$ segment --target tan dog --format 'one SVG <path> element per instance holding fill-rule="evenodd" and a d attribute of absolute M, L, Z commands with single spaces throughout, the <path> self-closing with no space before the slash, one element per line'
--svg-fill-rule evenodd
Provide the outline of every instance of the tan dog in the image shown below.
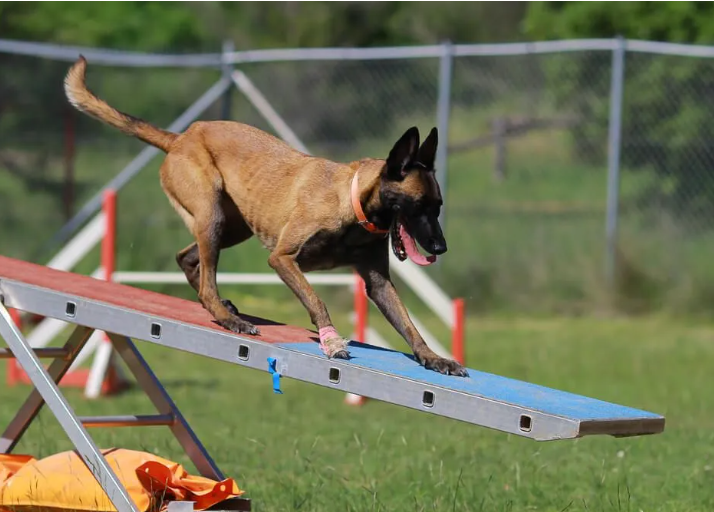
<path fill-rule="evenodd" d="M 410 128 L 396 143 L 386 159 L 370 159 L 344 164 L 302 154 L 273 136 L 248 125 L 228 121 L 194 122 L 183 134 L 170 133 L 117 110 L 95 96 L 85 85 L 86 61 L 81 55 L 65 77 L 65 92 L 70 102 L 79 110 L 168 153 L 160 169 L 161 186 L 196 241 L 177 254 L 177 261 L 204 307 L 221 326 L 235 332 L 259 335 L 257 328 L 241 318 L 232 303 L 220 299 L 215 278 L 220 251 L 256 236 L 270 252 L 268 263 L 303 304 L 319 333 L 321 350 L 329 357 L 349 358 L 347 341 L 336 333 L 326 307 L 302 273 L 351 265 L 365 281 L 368 296 L 409 344 L 417 360 L 426 367 L 446 374 L 467 376 L 466 370 L 454 361 L 439 357 L 427 345 L 412 323 L 390 279 L 388 252 L 389 233 L 396 256 L 403 261 L 408 256 L 418 264 L 428 264 L 447 249 L 438 220 L 442 199 L 433 168 L 437 145 L 437 132 L 435 127 L 420 147 L 417 127 Z M 417 251 L 415 240 L 433 256 L 427 258 Z"/>

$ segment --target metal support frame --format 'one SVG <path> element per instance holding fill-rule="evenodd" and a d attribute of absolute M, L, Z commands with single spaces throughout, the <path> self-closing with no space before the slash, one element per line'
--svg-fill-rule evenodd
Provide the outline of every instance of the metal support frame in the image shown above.
<path fill-rule="evenodd" d="M 91 327 L 77 325 L 63 348 L 57 349 L 33 350 L 14 323 L 2 300 L 0 300 L 0 334 L 10 348 L 2 352 L 6 358 L 15 357 L 32 382 L 34 389 L 0 438 L 0 453 L 11 453 L 44 404 L 48 406 L 95 478 L 119 512 L 138 512 L 136 505 L 88 433 L 86 428 L 107 427 L 148 426 L 164 425 L 168 426 L 202 476 L 220 481 L 225 478 L 207 451 L 188 424 L 176 405 L 131 340 L 125 336 L 107 332 L 111 344 L 130 370 L 159 413 L 155 415 L 136 415 L 85 417 L 77 416 L 57 385 L 94 331 Z M 250 499 L 237 498 L 225 501 L 228 510 L 250 510 Z M 37 351 L 55 359 L 47 369 L 41 364 Z M 221 503 L 216 508 L 223 508 Z"/>
<path fill-rule="evenodd" d="M 46 395 L 41 393 L 37 385 L 34 389 L 0 439 L 0 453 L 10 453 L 19 441 L 46 401 Z M 92 334 L 93 330 L 82 326 L 77 326 L 63 348 L 69 353 L 68 357 L 55 359 L 46 371 L 47 376 L 53 383 L 58 383 L 68 370 L 73 360 Z M 21 335 L 20 331 L 12 323 L 7 326 L 9 316 L 5 318 L 6 309 L 0 303 L 0 312 L 3 316 L 0 320 L 0 334 L 10 346 L 10 350 L 27 373 L 27 358 L 24 363 L 18 355 L 18 349 L 10 342 L 13 338 L 20 343 L 21 348 L 28 346 L 27 342 Z M 29 377 L 35 382 L 33 376 L 28 373 Z M 37 361 L 37 356 L 33 354 L 33 358 Z M 12 329 L 10 332 L 2 329 Z M 39 374 L 44 377 L 44 372 Z"/>
<path fill-rule="evenodd" d="M 60 391 L 57 384 L 71 363 L 67 360 L 58 359 L 51 365 L 49 370 L 45 369 L 12 320 L 4 305 L 0 303 L 0 333 L 24 370 L 32 381 L 35 389 L 18 413 L 2 437 L 3 453 L 8 453 L 17 443 L 39 411 L 43 404 L 46 403 L 75 447 L 88 468 L 116 508 L 118 512 L 138 512 L 138 509 L 112 469 L 75 414 L 66 399 Z M 93 330 L 79 325 L 65 347 L 81 348 Z"/>
<path fill-rule="evenodd" d="M 229 80 L 233 68 L 233 64 L 227 61 L 227 56 L 231 54 L 235 51 L 235 45 L 232 39 L 228 39 L 223 41 L 221 58 L 222 62 L 222 73 L 223 77 Z M 221 109 L 221 119 L 226 120 L 231 120 L 232 98 L 233 87 L 227 87 L 223 95 Z"/>

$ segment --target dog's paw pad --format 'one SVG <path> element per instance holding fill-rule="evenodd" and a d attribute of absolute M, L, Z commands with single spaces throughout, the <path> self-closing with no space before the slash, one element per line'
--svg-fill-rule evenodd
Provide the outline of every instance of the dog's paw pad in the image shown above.
<path fill-rule="evenodd" d="M 468 370 L 455 361 L 443 358 L 436 356 L 438 357 L 425 358 L 423 363 L 426 368 L 442 374 L 463 377 L 469 377 Z"/>
<path fill-rule="evenodd" d="M 340 350 L 333 355 L 332 358 L 337 359 L 349 359 L 350 357 L 350 353 L 346 350 Z"/>

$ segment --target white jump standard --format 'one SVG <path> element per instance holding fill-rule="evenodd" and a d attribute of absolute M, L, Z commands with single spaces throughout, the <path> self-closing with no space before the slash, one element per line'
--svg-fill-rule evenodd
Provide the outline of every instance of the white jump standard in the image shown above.
<path fill-rule="evenodd" d="M 351 343 L 349 360 L 329 360 L 320 351 L 316 332 L 257 318 L 245 317 L 260 329 L 261 336 L 236 334 L 219 327 L 198 303 L 0 256 L 0 333 L 36 388 L 0 441 L 0 454 L 9 452 L 45 401 L 94 473 L 120 512 L 137 510 L 117 480 L 88 435 L 84 426 L 119 426 L 168 424 L 201 473 L 213 479 L 221 474 L 131 340 L 141 340 L 238 365 L 273 373 L 273 383 L 278 392 L 281 378 L 291 378 L 542 441 L 577 438 L 587 435 L 629 436 L 662 433 L 666 418 L 652 413 L 469 369 L 469 377 L 446 376 L 423 368 L 409 354 L 360 343 Z M 111 341 L 158 409 L 159 415 L 146 417 L 77 418 L 56 384 L 94 328 L 109 333 Z M 61 356 L 45 371 L 36 354 L 14 326 L 5 307 L 66 321 L 78 325 L 66 348 L 67 354 L 57 351 L 44 355 Z M 249 500 L 240 500 L 245 508 Z"/>

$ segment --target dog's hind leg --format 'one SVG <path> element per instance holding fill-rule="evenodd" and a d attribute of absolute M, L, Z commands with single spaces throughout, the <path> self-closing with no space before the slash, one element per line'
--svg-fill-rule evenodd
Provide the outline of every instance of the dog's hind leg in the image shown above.
<path fill-rule="evenodd" d="M 194 290 L 198 293 L 200 288 L 199 285 L 199 267 L 198 246 L 195 241 L 183 249 L 176 254 L 176 262 L 184 273 L 188 282 Z"/>
<path fill-rule="evenodd" d="M 176 261 L 184 273 L 188 282 L 194 290 L 198 293 L 200 289 L 199 251 L 197 243 L 194 242 L 176 254 Z M 239 311 L 229 299 L 221 299 L 221 301 L 228 311 L 234 315 L 239 315 Z"/>
<path fill-rule="evenodd" d="M 161 169 L 161 179 L 162 185 L 170 201 L 194 236 L 196 241 L 177 254 L 177 260 L 192 287 L 197 290 L 199 300 L 203 306 L 214 318 L 218 324 L 229 330 L 242 333 L 259 334 L 255 326 L 234 314 L 220 298 L 216 281 L 217 265 L 221 248 L 247 227 L 244 221 L 233 223 L 234 211 L 226 206 L 222 179 L 218 170 L 213 167 L 209 155 L 198 152 L 190 155 L 169 155 Z M 243 239 L 249 238 L 250 229 L 246 229 L 246 233 Z M 232 225 L 226 226 L 230 220 Z"/>
<path fill-rule="evenodd" d="M 200 265 L 198 243 L 194 242 L 176 254 L 176 260 L 179 266 L 184 273 L 190 286 L 199 294 L 200 288 Z M 220 249 L 224 249 L 241 243 L 250 238 L 253 234 L 242 219 L 237 219 L 234 223 L 232 219 L 230 226 L 225 229 L 221 240 Z M 239 311 L 231 301 L 227 299 L 221 299 L 222 303 L 232 315 L 239 315 Z"/>
<path fill-rule="evenodd" d="M 259 334 L 258 329 L 252 324 L 231 313 L 219 296 L 216 280 L 216 274 L 222 237 L 225 226 L 225 217 L 218 204 L 213 203 L 211 215 L 195 216 L 195 230 L 196 242 L 198 250 L 199 286 L 198 297 L 205 309 L 214 316 L 218 324 L 234 332 L 245 333 L 255 335 Z"/>

